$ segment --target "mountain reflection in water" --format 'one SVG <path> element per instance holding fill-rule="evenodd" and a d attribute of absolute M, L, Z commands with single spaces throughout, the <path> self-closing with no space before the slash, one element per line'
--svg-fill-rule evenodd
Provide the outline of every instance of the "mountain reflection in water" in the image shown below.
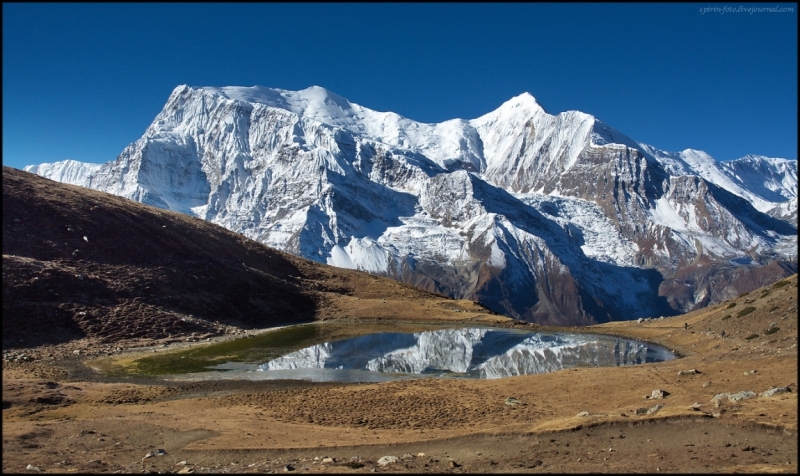
<path fill-rule="evenodd" d="M 577 366 L 618 366 L 655 362 L 673 359 L 674 355 L 664 348 L 639 341 L 608 336 L 556 333 L 536 333 L 480 328 L 464 328 L 413 333 L 379 333 L 311 346 L 270 361 L 258 367 L 263 371 L 279 371 L 309 369 L 327 369 L 356 370 L 400 374 L 444 374 L 461 377 L 493 379 L 518 375 L 544 373 Z"/>

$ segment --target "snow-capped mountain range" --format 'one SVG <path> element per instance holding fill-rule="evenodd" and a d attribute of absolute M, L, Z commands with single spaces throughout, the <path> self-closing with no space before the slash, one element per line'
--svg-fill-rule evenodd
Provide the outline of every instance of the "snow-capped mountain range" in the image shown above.
<path fill-rule="evenodd" d="M 632 140 L 589 114 L 573 111 L 550 115 L 527 92 L 506 102 L 497 109 L 474 120 L 455 119 L 436 124 L 419 123 L 390 112 L 377 112 L 353 103 L 319 86 L 297 91 L 253 87 L 178 87 L 143 136 L 105 165 L 69 161 L 29 166 L 24 169 L 51 179 L 104 191 L 148 204 L 201 217 L 269 245 L 319 262 L 381 274 L 454 297 L 475 299 L 512 317 L 549 324 L 584 324 L 687 311 L 765 284 L 751 278 L 768 265 L 784 275 L 797 270 L 797 161 L 756 156 L 721 163 L 701 151 L 666 152 Z"/>

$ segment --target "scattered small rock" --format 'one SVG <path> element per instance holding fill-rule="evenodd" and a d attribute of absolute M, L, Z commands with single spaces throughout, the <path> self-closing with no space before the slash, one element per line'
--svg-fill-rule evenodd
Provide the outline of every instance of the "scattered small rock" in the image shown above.
<path fill-rule="evenodd" d="M 323 463 L 321 464 L 330 464 L 334 463 L 334 459 L 330 457 L 324 457 L 321 462 Z"/>
<path fill-rule="evenodd" d="M 727 400 L 730 394 L 728 393 L 719 393 L 721 394 L 716 394 L 713 398 L 712 396 L 711 402 L 715 404 L 715 408 L 719 408 L 725 400 Z"/>
<path fill-rule="evenodd" d="M 187 466 L 183 468 L 181 468 L 178 472 L 177 470 L 177 474 L 191 474 L 194 472 L 192 468 Z"/>
<path fill-rule="evenodd" d="M 295 471 L 295 467 L 289 464 L 283 466 L 283 470 L 286 472 L 290 472 Z"/>
<path fill-rule="evenodd" d="M 670 393 L 660 389 L 655 389 L 657 390 L 653 390 L 650 396 L 646 396 L 645 398 L 654 399 L 662 399 L 670 394 Z"/>
<path fill-rule="evenodd" d="M 165 450 L 161 449 L 157 449 L 147 453 L 142 459 L 144 460 L 144 459 L 156 456 L 162 456 L 167 454 Z"/>
<path fill-rule="evenodd" d="M 752 391 L 743 391 L 733 394 L 728 395 L 728 400 L 735 403 L 736 402 L 754 397 L 756 396 L 756 393 Z"/>
<path fill-rule="evenodd" d="M 696 369 L 689 369 L 687 370 L 683 370 L 678 372 L 678 375 L 694 375 L 702 373 Z"/>
<path fill-rule="evenodd" d="M 786 387 L 778 387 L 772 388 L 760 394 L 761 397 L 769 397 L 774 395 L 780 393 L 790 392 L 791 391 L 789 387 L 788 386 Z"/>
<path fill-rule="evenodd" d="M 399 459 L 397 456 L 382 456 L 376 463 L 380 466 L 388 466 L 386 465 L 397 463 Z"/>
<path fill-rule="evenodd" d="M 505 400 L 505 404 L 508 405 L 515 406 L 513 405 L 517 405 L 521 402 L 519 400 L 513 397 L 507 397 Z"/>
<path fill-rule="evenodd" d="M 28 464 L 26 468 L 26 470 L 37 472 L 39 472 L 41 471 L 39 467 L 33 466 L 32 464 Z"/>
<path fill-rule="evenodd" d="M 449 466 L 452 468 L 457 468 L 461 466 L 462 465 L 456 462 L 457 461 L 450 460 L 449 462 Z"/>
<path fill-rule="evenodd" d="M 664 405 L 658 404 L 650 408 L 646 411 L 646 414 L 653 414 L 660 410 L 660 409 L 664 407 Z"/>

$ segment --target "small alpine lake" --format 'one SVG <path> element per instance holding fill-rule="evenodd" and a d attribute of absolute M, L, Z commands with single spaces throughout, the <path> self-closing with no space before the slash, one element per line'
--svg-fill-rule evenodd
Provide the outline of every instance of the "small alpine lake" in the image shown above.
<path fill-rule="evenodd" d="M 665 348 L 648 342 L 609 335 L 500 328 L 460 324 L 367 321 L 363 322 L 324 322 L 289 326 L 246 337 L 126 359 L 118 359 L 116 363 L 106 359 L 99 369 L 107 374 L 154 376 L 177 380 L 245 379 L 250 380 L 307 380 L 321 382 L 371 382 L 424 377 L 493 379 L 519 375 L 545 373 L 567 368 L 634 365 L 675 359 L 675 355 Z"/>

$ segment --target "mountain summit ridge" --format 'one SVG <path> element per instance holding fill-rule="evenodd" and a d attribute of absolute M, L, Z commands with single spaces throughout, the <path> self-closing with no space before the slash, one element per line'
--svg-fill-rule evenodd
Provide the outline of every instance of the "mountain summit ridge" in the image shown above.
<path fill-rule="evenodd" d="M 749 156 L 730 163 L 720 163 L 701 151 L 666 152 L 635 141 L 591 115 L 573 110 L 550 116 L 529 93 L 520 94 L 479 118 L 428 124 L 362 107 L 316 85 L 298 92 L 259 87 L 196 88 L 177 86 L 143 137 L 126 148 L 115 161 L 100 165 L 65 162 L 25 167 L 39 175 L 120 195 L 137 201 L 198 216 L 272 246 L 319 262 L 365 270 L 455 297 L 475 299 L 512 317 L 548 324 L 584 324 L 684 311 L 739 295 L 764 268 L 779 274 L 797 271 L 797 161 Z"/>

